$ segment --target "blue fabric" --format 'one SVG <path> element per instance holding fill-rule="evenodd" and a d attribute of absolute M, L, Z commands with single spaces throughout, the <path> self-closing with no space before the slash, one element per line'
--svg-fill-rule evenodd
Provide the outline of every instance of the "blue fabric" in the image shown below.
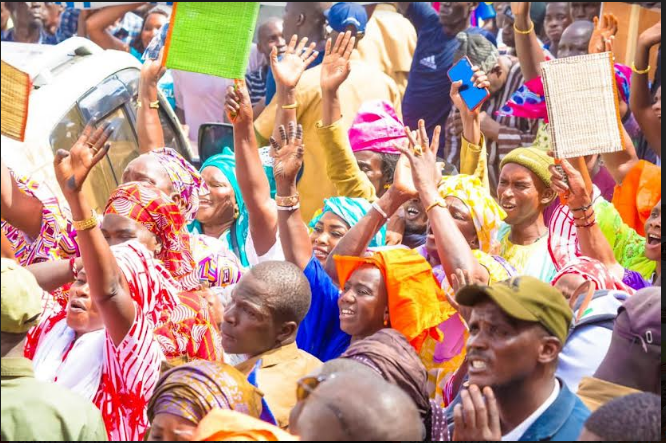
<path fill-rule="evenodd" d="M 402 105 L 403 119 L 406 126 L 417 128 L 418 120 L 424 118 L 428 134 L 432 134 L 436 125 L 440 125 L 443 129 L 452 106 L 450 95 L 451 83 L 448 76 L 448 70 L 452 67 L 455 53 L 459 47 L 459 43 L 455 36 L 449 36 L 444 33 L 438 14 L 428 2 L 412 2 L 409 7 L 406 16 L 413 24 L 417 32 L 417 43 Z M 465 32 L 483 35 L 496 46 L 496 38 L 486 31 L 479 28 L 471 27 Z M 440 150 L 444 149 L 446 132 L 442 131 L 440 138 Z"/>
<path fill-rule="evenodd" d="M 276 85 L 275 80 L 273 76 L 272 71 L 269 66 L 269 68 L 266 80 L 266 98 L 265 102 L 267 106 L 271 101 L 276 92 Z M 318 55 L 308 67 L 308 69 L 312 68 L 322 63 L 324 56 L 324 51 L 320 51 Z"/>
<path fill-rule="evenodd" d="M 213 166 L 219 169 L 225 176 L 230 183 L 235 195 L 235 200 L 238 207 L 239 216 L 235 221 L 231 228 L 227 233 L 227 243 L 236 256 L 240 259 L 241 263 L 244 267 L 248 267 L 249 263 L 245 248 L 247 236 L 249 235 L 249 218 L 236 176 L 236 164 L 234 154 L 228 147 L 225 147 L 222 153 L 213 156 L 207 159 L 201 167 L 200 172 L 209 166 Z M 193 233 L 203 233 L 202 225 L 196 220 L 188 226 L 189 231 Z"/>
<path fill-rule="evenodd" d="M 368 212 L 371 208 L 370 202 L 362 198 L 338 197 L 334 197 L 325 200 L 323 209 L 314 216 L 309 225 L 310 228 L 314 229 L 317 223 L 326 212 L 331 212 L 341 218 L 350 228 L 357 224 Z M 369 246 L 374 247 L 385 246 L 386 229 L 386 225 L 384 225 L 370 243 Z"/>
<path fill-rule="evenodd" d="M 310 308 L 305 318 L 300 324 L 296 340 L 299 349 L 309 353 L 324 362 L 337 358 L 349 347 L 351 337 L 340 329 L 338 301 L 340 291 L 326 272 L 318 260 L 313 256 L 305 269 L 304 273 L 310 284 L 312 295 L 312 300 Z"/>

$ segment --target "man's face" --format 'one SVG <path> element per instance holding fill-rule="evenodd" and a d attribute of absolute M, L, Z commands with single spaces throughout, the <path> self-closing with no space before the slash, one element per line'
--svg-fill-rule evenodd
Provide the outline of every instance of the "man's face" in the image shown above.
<path fill-rule="evenodd" d="M 550 40 L 550 41 L 555 43 L 559 42 L 565 29 L 572 23 L 569 4 L 565 2 L 552 2 L 547 4 L 544 25 L 546 34 Z"/>
<path fill-rule="evenodd" d="M 467 343 L 467 358 L 470 384 L 475 384 L 481 387 L 489 386 L 495 389 L 521 382 L 530 376 L 537 368 L 542 338 L 546 332 L 536 323 L 523 322 L 513 319 L 503 312 L 498 305 L 491 300 L 487 299 L 473 306 L 469 323 L 469 332 L 470 336 Z"/>
<path fill-rule="evenodd" d="M 537 176 L 526 168 L 518 164 L 508 163 L 502 168 L 497 190 L 499 202 L 507 214 L 505 222 L 510 225 L 514 225 L 519 224 L 535 216 L 535 214 L 541 211 L 542 197 L 542 190 L 545 186 Z"/>
<path fill-rule="evenodd" d="M 581 22 L 575 23 L 566 28 L 562 35 L 558 45 L 558 58 L 565 58 L 575 56 L 588 54 L 589 50 L 588 48 L 592 33 L 593 28 L 586 26 L 581 26 Z"/>
<path fill-rule="evenodd" d="M 594 17 L 599 17 L 601 9 L 601 2 L 571 2 L 571 8 L 573 20 L 582 20 L 593 21 Z"/>
<path fill-rule="evenodd" d="M 275 20 L 262 25 L 259 32 L 258 47 L 259 51 L 268 59 L 270 56 L 271 52 L 274 47 L 278 47 L 278 52 L 282 52 L 286 48 L 286 44 L 283 33 L 283 22 Z"/>
<path fill-rule="evenodd" d="M 47 10 L 43 2 L 15 2 L 13 6 L 12 17 L 15 28 L 28 28 L 30 32 L 41 29 L 47 17 Z"/>
<path fill-rule="evenodd" d="M 222 344 L 225 352 L 233 354 L 246 354 L 253 356 L 261 354 L 275 347 L 278 343 L 277 334 L 277 326 L 267 302 L 269 295 L 269 289 L 265 283 L 255 277 L 250 270 L 240 281 L 232 293 L 230 303 L 225 307 L 224 317 L 221 329 L 222 337 Z"/>
<path fill-rule="evenodd" d="M 439 14 L 440 23 L 445 27 L 455 27 L 468 20 L 472 9 L 475 3 L 471 2 L 441 2 Z"/>
<path fill-rule="evenodd" d="M 287 2 L 285 8 L 283 16 L 283 35 L 286 40 L 290 40 L 292 36 L 298 33 L 298 24 L 300 15 L 299 8 L 297 2 Z"/>

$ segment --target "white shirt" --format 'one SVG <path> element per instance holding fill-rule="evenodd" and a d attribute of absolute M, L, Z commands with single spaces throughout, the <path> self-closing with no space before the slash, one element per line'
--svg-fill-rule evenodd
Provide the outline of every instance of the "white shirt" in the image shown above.
<path fill-rule="evenodd" d="M 523 435 L 536 421 L 556 400 L 560 392 L 560 387 L 559 382 L 555 378 L 553 391 L 543 404 L 522 422 L 506 435 L 502 436 L 502 441 L 519 441 Z"/>

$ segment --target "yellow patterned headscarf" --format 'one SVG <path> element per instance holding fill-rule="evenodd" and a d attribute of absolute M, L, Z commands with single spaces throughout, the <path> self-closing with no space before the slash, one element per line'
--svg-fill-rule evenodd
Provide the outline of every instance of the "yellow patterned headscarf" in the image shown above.
<path fill-rule="evenodd" d="M 483 187 L 481 181 L 475 176 L 461 174 L 461 175 L 444 177 L 440 183 L 439 190 L 440 197 L 445 198 L 451 196 L 459 199 L 469 208 L 472 219 L 474 223 L 479 242 L 479 247 L 483 252 L 491 254 L 495 253 L 498 248 L 497 234 L 502 220 L 506 217 L 506 213 L 490 195 L 487 189 Z"/>

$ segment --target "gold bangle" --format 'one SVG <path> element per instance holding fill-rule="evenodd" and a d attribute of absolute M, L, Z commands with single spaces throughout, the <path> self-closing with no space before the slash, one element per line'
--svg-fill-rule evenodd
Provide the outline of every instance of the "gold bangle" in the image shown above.
<path fill-rule="evenodd" d="M 149 108 L 154 109 L 159 109 L 159 100 L 154 101 L 149 103 Z M 137 108 L 141 108 L 142 107 L 142 103 L 139 99 L 139 101 L 137 101 Z"/>
<path fill-rule="evenodd" d="M 531 21 L 531 23 L 530 27 L 527 31 L 523 31 L 517 28 L 515 22 L 513 26 L 515 32 L 516 32 L 523 35 L 527 35 L 531 34 L 534 30 L 535 29 L 535 25 L 533 21 Z"/>
<path fill-rule="evenodd" d="M 640 75 L 644 75 L 649 73 L 651 69 L 651 67 L 649 64 L 645 70 L 638 70 L 635 65 L 635 62 L 632 61 L 632 63 L 631 68 L 633 72 Z"/>
<path fill-rule="evenodd" d="M 439 206 L 447 210 L 448 206 L 444 200 L 445 199 L 439 198 L 436 201 L 429 205 L 426 209 L 426 214 L 435 207 Z"/>
<path fill-rule="evenodd" d="M 98 221 L 97 214 L 93 211 L 91 211 L 91 216 L 87 219 L 80 221 L 73 221 L 72 224 L 73 228 L 78 232 L 92 229 L 98 226 Z"/>
<path fill-rule="evenodd" d="M 294 102 L 293 104 L 287 105 L 282 105 L 282 109 L 296 109 L 298 106 L 298 102 Z"/>
<path fill-rule="evenodd" d="M 299 204 L 300 202 L 300 198 L 299 194 L 296 194 L 296 195 L 284 197 L 280 196 L 276 196 L 275 199 L 277 206 L 286 208 L 289 207 L 293 207 Z"/>

